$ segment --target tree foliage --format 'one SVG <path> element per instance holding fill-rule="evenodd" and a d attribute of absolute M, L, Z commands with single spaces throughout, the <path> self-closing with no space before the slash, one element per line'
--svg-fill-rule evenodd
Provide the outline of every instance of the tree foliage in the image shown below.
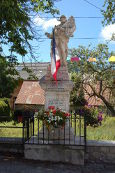
<path fill-rule="evenodd" d="M 50 13 L 53 15 L 58 12 L 58 10 L 54 8 L 54 1 L 50 0 L 1 0 L 0 3 L 0 55 L 0 97 L 10 97 L 10 95 L 17 84 L 18 80 L 15 79 L 16 75 L 18 75 L 14 67 L 16 64 L 17 57 L 15 55 L 20 54 L 18 55 L 25 56 L 28 52 L 31 54 L 31 58 L 34 58 L 33 49 L 32 45 L 30 43 L 33 39 L 37 39 L 39 36 L 38 32 L 36 35 L 36 30 L 34 30 L 33 25 L 34 25 L 32 21 L 32 16 L 35 16 L 39 12 Z M 5 54 L 6 47 L 7 47 L 9 55 L 7 57 Z M 32 73 L 28 76 L 30 76 L 30 78 L 34 78 Z"/>
<path fill-rule="evenodd" d="M 11 62 L 11 57 L 9 57 L 9 62 L 5 57 L 1 56 L 0 57 L 0 98 L 2 98 L 7 97 L 7 98 L 11 96 L 11 94 L 16 86 L 17 86 L 19 79 L 18 73 L 14 67 L 16 63 L 15 61 L 15 57 L 12 57 L 12 61 Z M 14 63 L 13 61 L 14 59 Z"/>
<path fill-rule="evenodd" d="M 8 44 L 9 48 L 9 52 L 12 53 L 14 52 L 17 53 L 22 56 L 25 56 L 28 51 L 32 54 L 32 48 L 30 44 L 30 41 L 34 39 L 36 35 L 33 29 L 33 24 L 31 20 L 31 16 L 41 11 L 42 12 L 54 14 L 54 13 L 58 13 L 58 10 L 57 10 L 53 8 L 54 4 L 52 0 L 8 0 L 1 0 L 0 3 L 0 13 L 1 11 L 0 20 L 0 48 L 3 52 L 4 46 L 4 45 Z"/>
<path fill-rule="evenodd" d="M 99 125 L 98 124 L 97 114 L 95 117 L 95 114 L 93 110 L 94 109 L 89 109 L 87 106 L 87 101 L 84 96 L 84 94 L 82 82 L 82 77 L 80 73 L 78 72 L 74 72 L 72 73 L 71 74 L 71 80 L 73 81 L 74 85 L 73 90 L 71 92 L 70 99 L 70 103 L 71 109 L 75 110 L 76 113 L 81 116 L 85 116 L 86 125 L 95 126 Z"/>
<path fill-rule="evenodd" d="M 85 97 L 84 99 L 84 95 L 82 83 L 81 77 L 82 78 L 81 74 L 74 72 L 72 73 L 71 74 L 71 79 L 73 82 L 74 86 L 71 92 L 70 99 L 71 108 L 72 107 L 74 107 L 74 109 L 78 107 L 85 106 L 86 102 Z"/>
<path fill-rule="evenodd" d="M 5 98 L 0 98 L 0 122 L 5 121 L 9 121 L 11 118 L 11 111 L 9 103 L 9 99 Z"/>
<path fill-rule="evenodd" d="M 103 7 L 105 7 L 105 10 L 102 10 L 102 13 L 104 17 L 104 21 L 102 23 L 105 25 L 112 24 L 110 23 L 114 24 L 115 22 L 115 1 L 113 0 L 105 0 Z"/>
<path fill-rule="evenodd" d="M 70 70 L 72 69 L 72 65 L 74 65 L 75 72 L 77 70 L 78 75 L 79 73 L 79 77 L 81 74 L 81 81 L 84 91 L 91 97 L 95 96 L 102 100 L 103 102 L 113 115 L 115 115 L 115 113 L 114 106 L 113 106 L 115 98 L 112 95 L 114 87 L 115 87 L 113 83 L 113 77 L 112 73 L 114 73 L 115 71 L 113 70 L 114 64 L 109 63 L 108 60 L 108 58 L 114 53 L 109 53 L 108 48 L 108 46 L 104 44 L 100 44 L 95 48 L 91 49 L 90 46 L 87 48 L 80 46 L 76 49 L 71 49 L 70 52 L 71 58 L 72 56 L 76 56 L 80 57 L 81 60 L 78 62 L 77 63 L 75 67 L 75 62 L 69 64 L 69 68 Z M 90 62 L 88 61 L 89 57 L 93 57 L 96 58 L 96 62 Z M 110 100 L 107 99 L 104 93 L 106 93 L 107 92 L 111 98 Z M 90 88 L 92 92 L 89 92 L 86 88 L 86 86 L 90 87 Z M 98 90 L 97 88 L 98 85 Z"/>

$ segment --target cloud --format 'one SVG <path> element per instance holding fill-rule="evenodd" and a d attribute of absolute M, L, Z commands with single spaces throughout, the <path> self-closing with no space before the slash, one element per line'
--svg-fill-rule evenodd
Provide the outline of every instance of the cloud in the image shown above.
<path fill-rule="evenodd" d="M 107 26 L 106 25 L 103 29 L 102 27 L 101 35 L 104 39 L 105 40 L 111 40 L 113 34 L 115 34 L 115 24 L 111 24 Z"/>
<path fill-rule="evenodd" d="M 48 28 L 53 27 L 56 25 L 59 25 L 60 24 L 60 20 L 59 22 L 56 18 L 53 18 L 49 20 L 45 20 L 44 18 L 40 18 L 38 15 L 36 18 L 35 16 L 34 22 L 36 25 L 41 26 L 43 26 L 41 27 L 45 30 L 48 30 Z"/>

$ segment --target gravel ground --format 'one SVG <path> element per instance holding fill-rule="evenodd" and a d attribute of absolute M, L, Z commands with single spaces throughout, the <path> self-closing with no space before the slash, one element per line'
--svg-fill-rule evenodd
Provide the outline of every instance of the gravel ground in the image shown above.
<path fill-rule="evenodd" d="M 104 164 L 88 163 L 84 165 L 86 166 L 79 166 L 68 164 L 56 163 L 44 162 L 29 160 L 27 160 L 20 156 L 8 155 L 9 154 L 5 155 L 0 154 L 0 173 L 115 173 L 115 165 L 111 164 Z"/>

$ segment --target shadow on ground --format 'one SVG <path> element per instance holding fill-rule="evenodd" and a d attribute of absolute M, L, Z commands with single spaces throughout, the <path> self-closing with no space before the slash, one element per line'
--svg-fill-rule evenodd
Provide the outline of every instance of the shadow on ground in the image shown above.
<path fill-rule="evenodd" d="M 44 162 L 29 160 L 24 159 L 22 155 L 13 155 L 6 153 L 8 154 L 0 154 L 0 173 L 115 173 L 115 165 L 111 164 L 104 164 L 98 163 L 100 164 L 92 163 L 86 163 L 85 166 L 79 166 L 68 164 L 58 163 Z"/>

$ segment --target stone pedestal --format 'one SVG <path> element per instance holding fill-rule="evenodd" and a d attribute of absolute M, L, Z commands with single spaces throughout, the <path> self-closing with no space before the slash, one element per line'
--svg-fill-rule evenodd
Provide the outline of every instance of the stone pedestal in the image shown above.
<path fill-rule="evenodd" d="M 57 82 L 55 81 L 54 80 L 51 73 L 51 66 L 49 66 L 47 70 L 47 74 L 41 79 L 40 84 L 42 88 L 45 92 L 45 110 L 48 110 L 48 107 L 51 106 L 55 106 L 55 108 L 58 108 L 62 110 L 63 111 L 69 112 L 69 111 L 70 93 L 73 87 L 73 83 L 72 82 L 69 78 L 68 70 L 67 67 L 64 66 L 59 68 L 57 75 Z M 66 131 L 65 138 L 64 135 L 64 130 L 59 129 L 61 130 L 55 128 L 55 134 L 52 130 L 49 135 L 50 140 L 59 139 L 59 136 L 61 139 L 66 138 L 69 142 L 69 135 L 74 138 L 76 138 L 75 137 L 72 131 L 72 128 L 68 126 L 68 123 L 66 123 L 65 127 Z M 48 134 L 47 130 L 46 126 L 44 130 L 45 138 L 48 138 L 47 134 Z M 59 135 L 60 133 L 60 137 Z M 41 130 L 42 132 L 42 129 Z"/>
<path fill-rule="evenodd" d="M 44 161 L 55 162 L 59 163 L 58 162 L 66 163 L 78 165 L 84 165 L 84 151 L 83 146 L 67 146 L 65 147 L 62 145 L 63 146 L 59 145 L 37 145 L 25 144 L 25 148 L 24 153 L 26 159 L 30 159 Z"/>
<path fill-rule="evenodd" d="M 74 145 L 78 143 L 76 143 L 77 141 L 77 139 L 75 135 L 74 134 L 74 129 L 70 127 L 69 122 L 66 122 L 64 127 L 60 127 L 58 128 L 52 127 L 49 129 L 48 130 L 46 126 L 44 126 L 44 131 L 43 128 L 40 130 L 39 138 L 42 139 L 43 137 L 43 130 L 44 132 L 44 140 L 47 141 L 49 141 L 47 140 L 54 142 L 52 143 L 57 143 L 55 142 L 62 144 L 69 144 L 69 142 Z"/>
<path fill-rule="evenodd" d="M 64 111 L 69 112 L 69 107 L 70 93 L 73 87 L 73 85 L 72 81 L 70 81 L 68 72 L 67 67 L 60 67 L 57 74 L 57 82 L 55 81 L 54 80 L 51 74 L 51 67 L 49 66 L 47 70 L 47 74 L 40 80 L 40 84 L 42 88 L 45 92 L 45 110 L 47 110 L 49 106 L 55 106 L 55 108 L 58 108 L 63 110 Z"/>

